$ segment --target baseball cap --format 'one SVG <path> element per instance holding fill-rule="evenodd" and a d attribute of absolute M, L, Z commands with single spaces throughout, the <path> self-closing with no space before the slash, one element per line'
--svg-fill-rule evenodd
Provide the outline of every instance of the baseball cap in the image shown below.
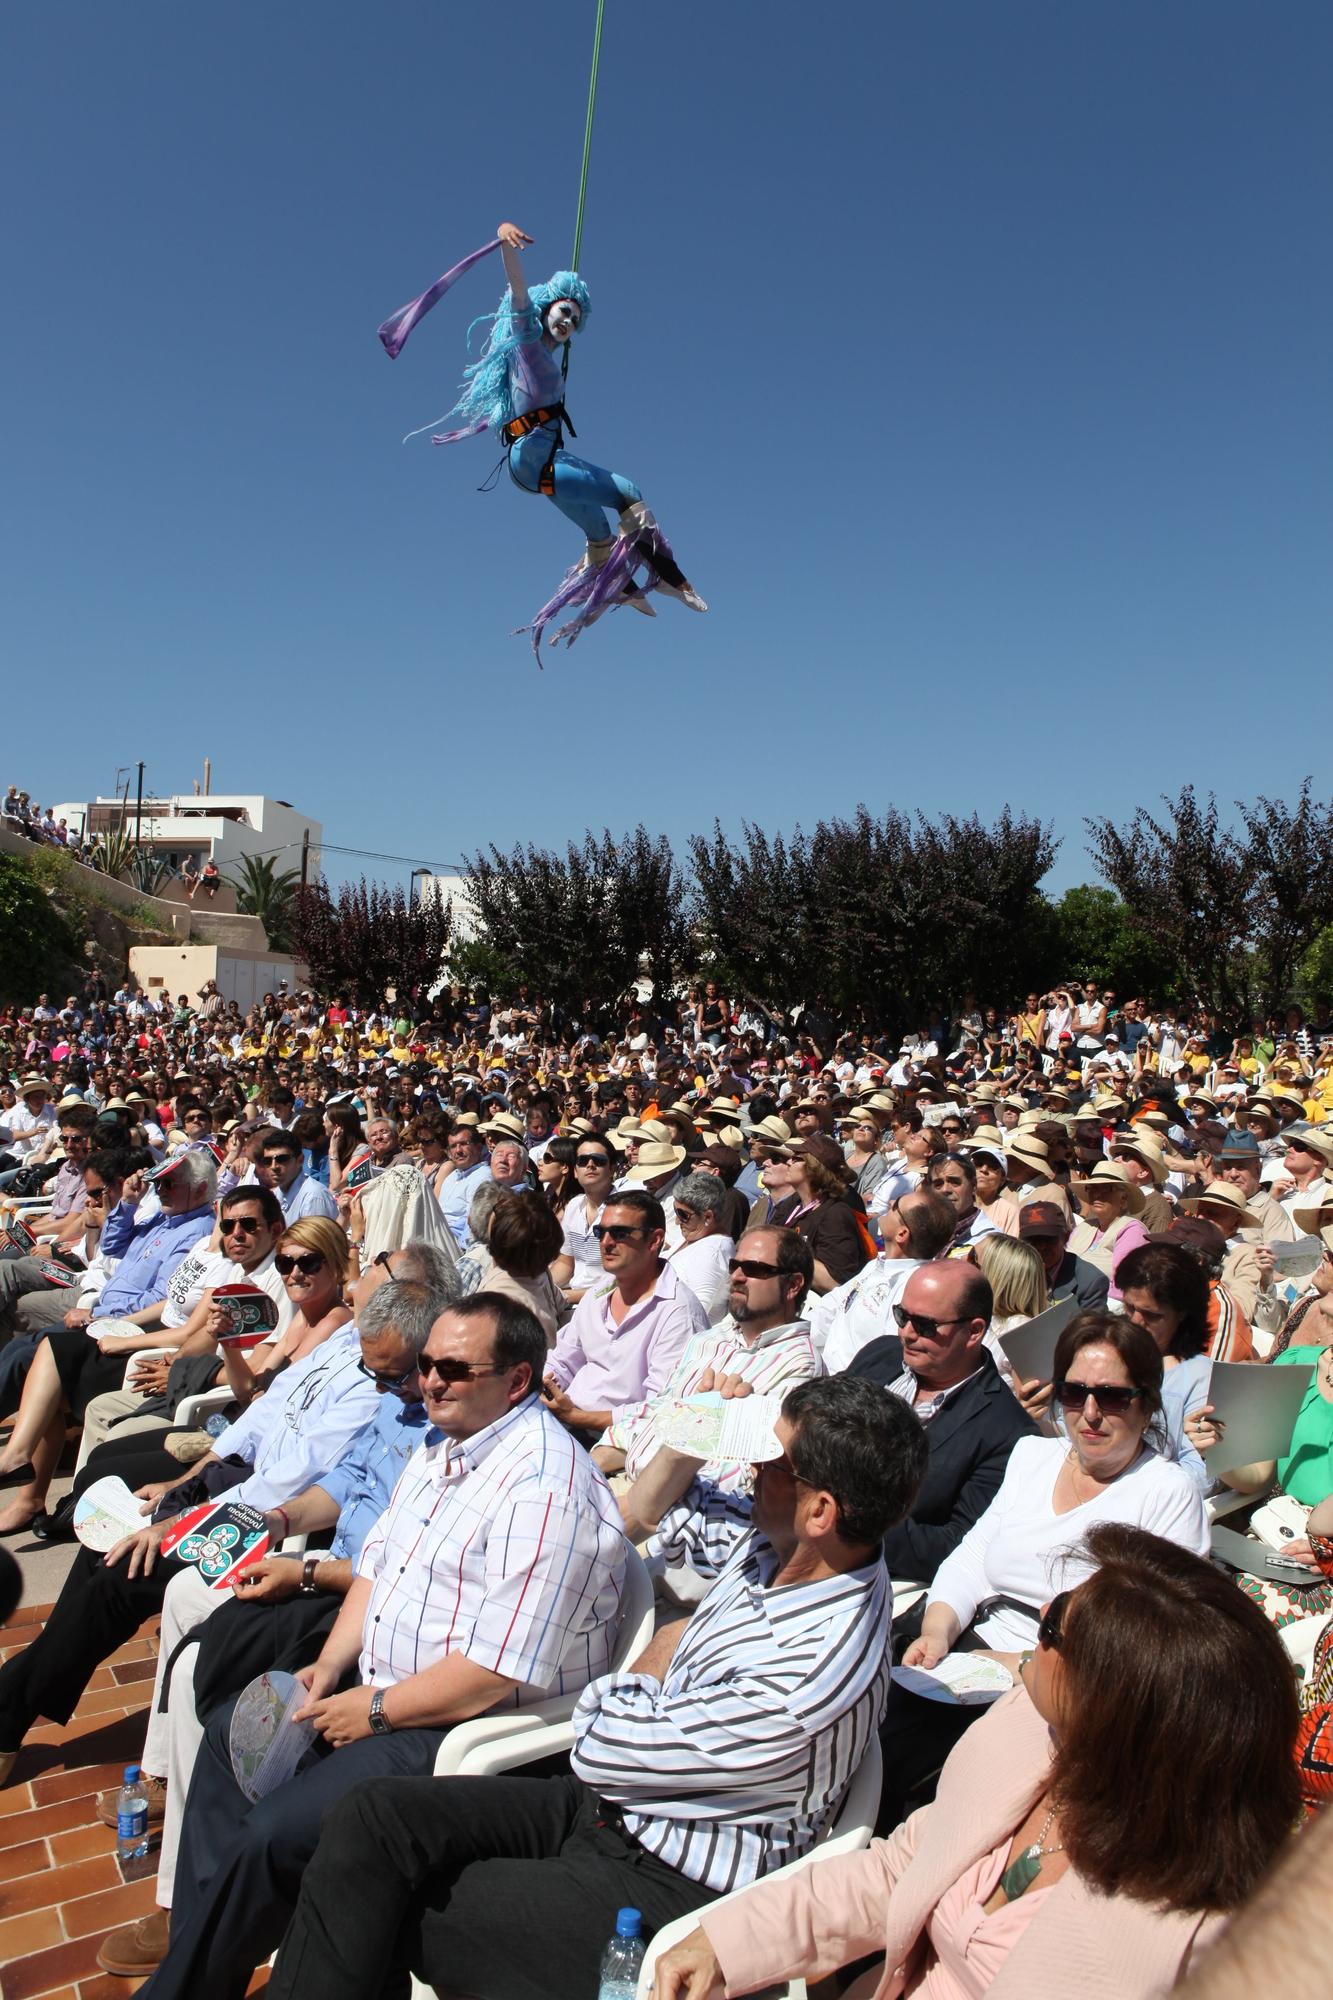
<path fill-rule="evenodd" d="M 1064 1237 L 1069 1233 L 1069 1223 L 1058 1205 L 1052 1202 L 1036 1201 L 1021 1206 L 1019 1218 L 1019 1235 L 1021 1239 Z"/>

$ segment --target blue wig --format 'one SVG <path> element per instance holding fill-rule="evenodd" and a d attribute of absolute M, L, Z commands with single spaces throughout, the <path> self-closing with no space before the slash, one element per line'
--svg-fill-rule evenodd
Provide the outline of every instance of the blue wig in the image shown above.
<path fill-rule="evenodd" d="M 591 309 L 589 289 L 576 272 L 562 271 L 528 290 L 532 311 L 516 314 L 510 290 L 506 289 L 496 313 L 476 319 L 468 329 L 469 345 L 475 327 L 489 323 L 491 327 L 479 359 L 464 370 L 464 389 L 449 415 L 458 415 L 469 423 L 484 422 L 488 428 L 498 428 L 514 416 L 509 383 L 509 360 L 514 352 L 541 331 L 548 307 L 566 298 L 580 307 L 580 330 L 586 325 Z"/>

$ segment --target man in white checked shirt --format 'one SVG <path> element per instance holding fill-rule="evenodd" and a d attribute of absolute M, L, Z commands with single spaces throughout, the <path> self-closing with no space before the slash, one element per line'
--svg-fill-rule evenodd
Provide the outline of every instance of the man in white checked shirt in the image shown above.
<path fill-rule="evenodd" d="M 468 1716 L 585 1686 L 609 1667 L 618 1628 L 627 1550 L 615 1501 L 584 1450 L 543 1407 L 537 1393 L 548 1346 L 535 1315 L 507 1298 L 483 1291 L 450 1306 L 433 1325 L 418 1367 L 431 1431 L 400 1477 L 388 1509 L 363 1546 L 354 1581 L 316 1663 L 301 1674 L 309 1695 L 301 1714 L 315 1722 L 319 1737 L 291 1780 L 251 1807 L 232 1777 L 228 1744 L 232 1703 L 214 1712 L 204 1734 L 184 1815 L 167 1955 L 142 1991 L 145 1995 L 241 2000 L 251 1971 L 276 1945 L 326 1812 L 334 1801 L 367 1777 L 389 1773 L 429 1774 L 446 1728 Z"/>
<path fill-rule="evenodd" d="M 589 1685 L 576 1708 L 572 1772 L 543 1777 L 378 1779 L 343 1799 L 328 1813 L 269 1987 L 270 2000 L 366 2000 L 402 1993 L 408 1967 L 440 1991 L 474 2000 L 588 2000 L 596 1992 L 600 1951 L 622 1904 L 641 1910 L 648 1931 L 809 1851 L 837 1807 L 883 1711 L 889 1684 L 891 1587 L 879 1544 L 911 1504 L 927 1458 L 924 1428 L 902 1402 L 850 1377 L 806 1381 L 787 1393 L 775 1431 L 783 1454 L 757 1467 L 752 1501 L 697 1483 L 663 1521 L 663 1534 L 718 1580 L 692 1619 L 660 1630 L 634 1665 Z M 660 1450 L 644 1480 L 673 1471 L 674 1451 Z"/>
<path fill-rule="evenodd" d="M 723 1374 L 746 1380 L 756 1394 L 780 1395 L 796 1383 L 824 1372 L 812 1343 L 808 1324 L 798 1317 L 813 1276 L 813 1254 L 807 1241 L 794 1229 L 763 1227 L 744 1233 L 729 1261 L 729 1315 L 715 1328 L 695 1334 L 658 1400 L 640 1404 L 617 1416 L 593 1454 L 596 1461 L 608 1473 L 623 1463 L 628 1479 L 636 1482 L 658 1451 L 655 1413 L 663 1404 L 705 1391 Z M 733 1461 L 712 1461 L 700 1476 L 723 1490 L 748 1489 L 752 1468 Z M 662 1510 L 682 1496 L 699 1470 L 691 1461 L 680 1459 L 675 1480 L 657 1496 Z M 641 1521 L 627 1512 L 628 1495 L 621 1495 L 621 1510 L 629 1532 L 637 1539 L 657 1526 L 656 1520 Z"/>

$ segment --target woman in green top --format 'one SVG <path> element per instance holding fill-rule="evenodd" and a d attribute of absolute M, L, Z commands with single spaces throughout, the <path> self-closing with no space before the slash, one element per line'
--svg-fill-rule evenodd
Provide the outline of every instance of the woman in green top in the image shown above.
<path fill-rule="evenodd" d="M 1314 1367 L 1286 1451 L 1276 1459 L 1231 1469 L 1223 1475 L 1225 1484 L 1246 1495 L 1265 1496 L 1274 1487 L 1310 1509 L 1333 1494 L 1333 1343 L 1333 1312 L 1333 1295 L 1319 1295 L 1300 1323 L 1299 1340 L 1271 1359 L 1272 1366 Z M 1242 1574 L 1236 1580 L 1278 1626 L 1333 1609 L 1333 1585 L 1323 1580 L 1323 1569 L 1305 1536 L 1282 1544 L 1283 1559 L 1301 1563 L 1310 1573 L 1309 1584 L 1281 1585 Z M 1198 1412 L 1189 1436 L 1198 1449 L 1203 1452 L 1220 1434 L 1210 1421 L 1210 1405 Z"/>

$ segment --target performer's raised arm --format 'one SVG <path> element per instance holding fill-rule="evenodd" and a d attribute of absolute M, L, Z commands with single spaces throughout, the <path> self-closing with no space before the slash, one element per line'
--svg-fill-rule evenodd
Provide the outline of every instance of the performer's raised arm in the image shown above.
<path fill-rule="evenodd" d="M 501 246 L 501 255 L 515 311 L 524 312 L 530 304 L 521 256 L 522 249 L 531 245 L 534 240 L 511 222 L 502 222 L 497 230 L 497 236 Z"/>

